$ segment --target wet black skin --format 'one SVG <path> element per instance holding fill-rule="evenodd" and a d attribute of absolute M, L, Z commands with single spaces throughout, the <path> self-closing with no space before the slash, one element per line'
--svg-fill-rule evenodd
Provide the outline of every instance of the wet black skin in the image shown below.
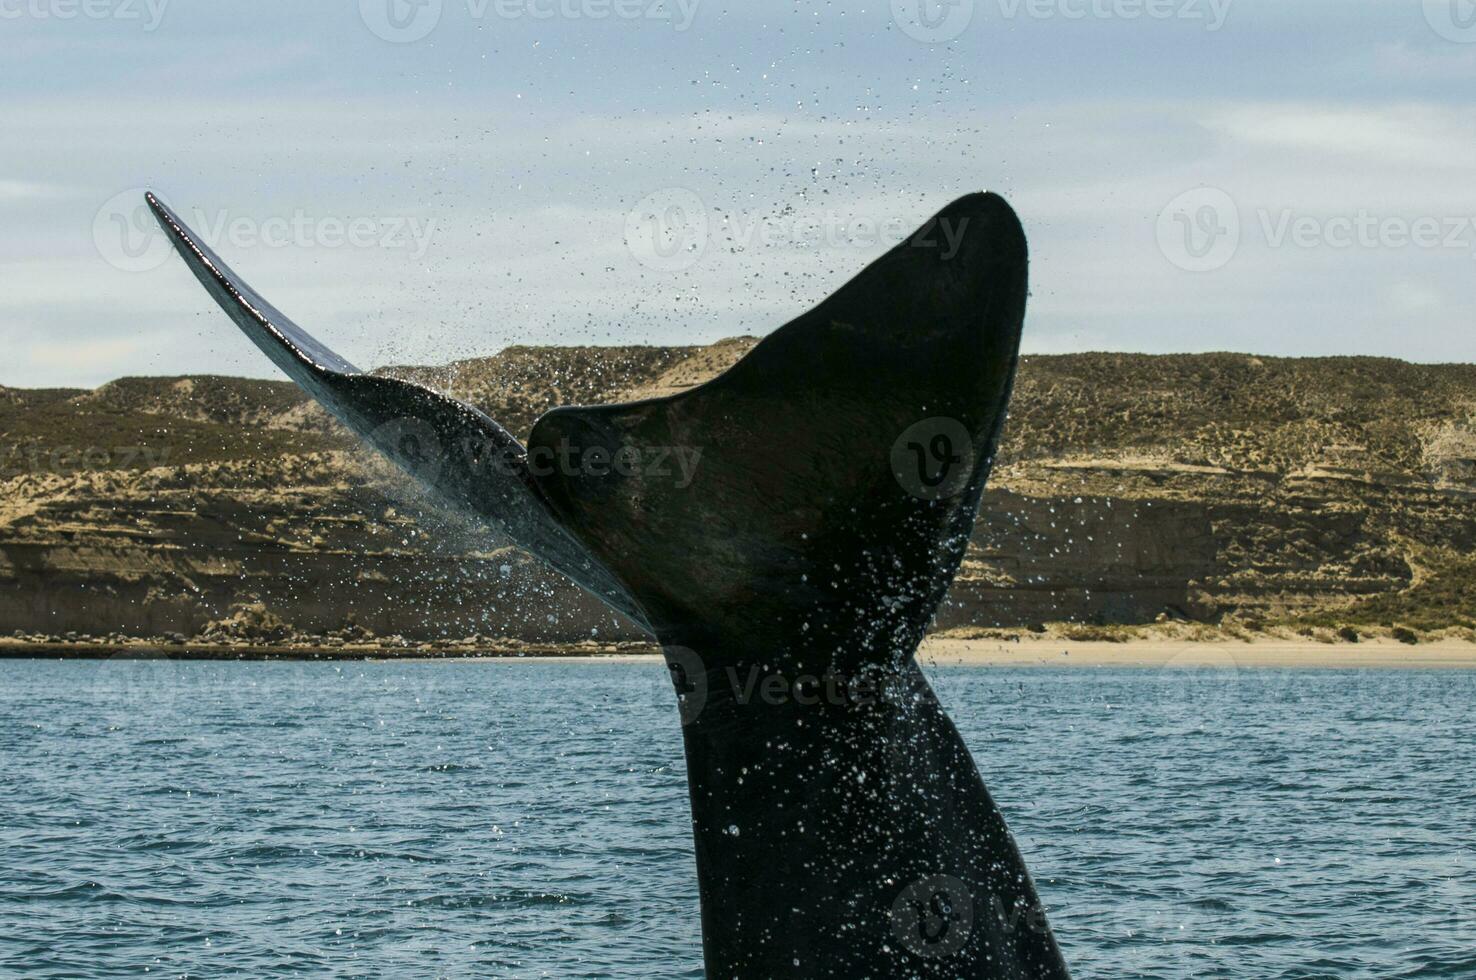
<path fill-rule="evenodd" d="M 914 660 L 917 645 L 962 560 L 1008 404 L 1026 301 L 1028 253 L 1019 221 L 1001 197 L 976 193 L 955 202 L 819 306 L 773 333 L 724 375 L 680 395 L 635 404 L 557 409 L 537 422 L 527 448 L 536 458 L 594 460 L 597 464 L 530 469 L 522 446 L 488 417 L 441 395 L 399 381 L 362 375 L 259 299 L 163 206 L 150 201 L 194 273 L 249 336 L 334 413 L 459 510 L 476 515 L 638 622 L 662 643 L 682 708 L 708 977 L 951 977 L 1054 980 L 1069 977 L 1021 857 L 967 750 Z M 698 459 L 692 473 L 650 463 L 664 451 Z"/>

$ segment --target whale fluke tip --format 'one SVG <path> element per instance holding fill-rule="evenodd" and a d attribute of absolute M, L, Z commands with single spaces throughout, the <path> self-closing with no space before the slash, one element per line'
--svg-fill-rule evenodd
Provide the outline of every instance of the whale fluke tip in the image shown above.
<path fill-rule="evenodd" d="M 248 337 L 333 414 L 457 510 L 470 513 L 632 619 L 661 641 L 680 698 L 708 976 L 861 976 L 1070 980 L 1022 858 L 960 736 L 916 663 L 915 650 L 965 557 L 1012 391 L 1028 294 L 1028 242 L 1016 212 L 1000 194 L 976 191 L 951 203 L 819 304 L 769 335 L 722 375 L 685 391 L 629 404 L 557 408 L 536 421 L 526 448 L 481 411 L 419 385 L 359 371 L 259 297 L 151 191 L 147 202 L 193 273 Z"/>

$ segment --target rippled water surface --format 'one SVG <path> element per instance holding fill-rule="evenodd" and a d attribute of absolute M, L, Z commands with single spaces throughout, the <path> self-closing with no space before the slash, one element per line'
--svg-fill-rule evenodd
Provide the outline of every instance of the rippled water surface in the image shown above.
<path fill-rule="evenodd" d="M 527 663 L 320 664 L 14 661 L 0 667 L 0 974 L 46 977 L 273 975 L 331 976 L 700 977 L 696 895 L 678 722 L 664 669 L 655 664 Z M 1020 841 L 1077 977 L 1249 978 L 1476 977 L 1476 741 L 1471 720 L 1476 674 L 1457 672 L 1198 672 L 944 668 L 930 671 Z"/>

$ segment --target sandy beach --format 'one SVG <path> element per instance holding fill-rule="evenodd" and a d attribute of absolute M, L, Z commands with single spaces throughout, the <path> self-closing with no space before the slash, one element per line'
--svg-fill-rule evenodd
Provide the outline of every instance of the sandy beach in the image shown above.
<path fill-rule="evenodd" d="M 1221 669 L 1309 668 L 1346 669 L 1476 669 L 1476 643 L 1447 639 L 1412 645 L 1386 639 L 1369 639 L 1356 644 L 1273 638 L 1251 641 L 1220 640 L 1136 639 L 1123 642 L 1081 641 L 1048 637 L 1022 637 L 1018 640 L 927 638 L 919 653 L 920 662 L 930 666 Z M 136 659 L 284 661 L 400 661 L 429 664 L 442 662 L 611 663 L 648 663 L 657 656 L 654 646 L 628 649 L 546 645 L 512 646 L 498 649 L 410 647 L 396 650 L 372 646 L 318 648 L 309 646 L 215 645 L 156 646 L 147 644 L 53 643 L 37 644 L 0 641 L 0 659 Z"/>
<path fill-rule="evenodd" d="M 1118 643 L 1037 639 L 1009 642 L 994 640 L 927 639 L 918 654 L 924 666 L 1080 668 L 1203 669 L 1274 669 L 1278 668 L 1369 669 L 1476 669 L 1476 642 L 1443 641 L 1415 646 L 1384 640 L 1372 640 L 1357 644 L 1331 644 L 1274 640 L 1254 642 L 1186 642 L 1147 640 Z M 618 653 L 606 655 L 547 656 L 472 658 L 486 660 L 515 660 L 521 662 L 649 662 L 655 654 Z"/>
<path fill-rule="evenodd" d="M 1313 641 L 1195 642 L 1144 640 L 1119 643 L 1037 639 L 1013 641 L 930 638 L 924 642 L 918 657 L 925 666 L 1083 668 L 1212 669 L 1476 669 L 1476 643 L 1448 640 L 1413 646 L 1390 640 L 1371 640 L 1356 644 L 1326 644 Z M 614 654 L 601 656 L 521 657 L 515 659 L 527 662 L 642 662 L 651 660 L 652 654 Z"/>
<path fill-rule="evenodd" d="M 1355 644 L 1271 639 L 1250 642 L 1218 641 L 1137 640 L 1120 643 L 1074 641 L 1059 639 L 1023 639 L 1016 641 L 929 638 L 918 655 L 924 664 L 985 666 L 1040 667 L 1245 668 L 1369 668 L 1392 669 L 1433 668 L 1476 668 L 1476 643 L 1449 640 L 1413 645 L 1385 639 L 1373 639 Z"/>

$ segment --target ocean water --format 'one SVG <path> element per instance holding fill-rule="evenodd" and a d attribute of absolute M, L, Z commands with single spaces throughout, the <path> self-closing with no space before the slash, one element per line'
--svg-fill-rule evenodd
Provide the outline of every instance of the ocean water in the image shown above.
<path fill-rule="evenodd" d="M 34 977 L 192 976 L 700 977 L 700 943 L 678 721 L 664 669 L 653 663 L 186 663 L 113 661 L 0 662 L 0 975 Z M 937 668 L 931 674 L 1023 847 L 1069 962 L 1078 978 L 1476 978 L 1476 672 L 1250 672 L 1229 667 L 1211 671 Z"/>

